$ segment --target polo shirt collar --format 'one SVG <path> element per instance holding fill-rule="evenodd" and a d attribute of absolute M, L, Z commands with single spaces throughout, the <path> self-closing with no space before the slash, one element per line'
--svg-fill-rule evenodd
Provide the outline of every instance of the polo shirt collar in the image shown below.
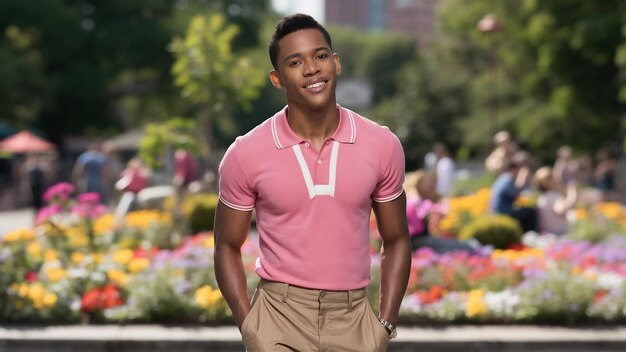
<path fill-rule="evenodd" d="M 272 134 L 275 145 L 278 149 L 282 149 L 305 142 L 305 140 L 294 133 L 289 126 L 287 119 L 287 106 L 274 115 L 271 121 Z M 336 104 L 339 111 L 339 124 L 336 130 L 329 138 L 337 141 L 341 143 L 346 143 L 353 144 L 356 140 L 356 126 L 353 112 Z"/>

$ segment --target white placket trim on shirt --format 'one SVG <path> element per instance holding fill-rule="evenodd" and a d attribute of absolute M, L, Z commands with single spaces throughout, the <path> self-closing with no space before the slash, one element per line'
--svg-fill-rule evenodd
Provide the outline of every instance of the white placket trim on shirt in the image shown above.
<path fill-rule="evenodd" d="M 329 183 L 325 185 L 320 185 L 314 184 L 311 174 L 299 145 L 298 143 L 292 147 L 301 170 L 309 195 L 310 199 L 312 199 L 316 196 L 320 196 L 325 195 L 330 196 L 334 196 L 336 183 L 337 162 L 339 143 L 340 142 L 334 141 L 332 146 L 329 171 Z"/>

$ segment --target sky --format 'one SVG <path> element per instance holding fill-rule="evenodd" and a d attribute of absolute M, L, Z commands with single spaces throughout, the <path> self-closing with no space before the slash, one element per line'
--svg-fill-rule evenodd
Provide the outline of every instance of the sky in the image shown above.
<path fill-rule="evenodd" d="M 302 13 L 310 15 L 320 22 L 324 24 L 324 0 L 271 0 L 272 4 L 275 10 L 280 13 L 285 14 Z"/>

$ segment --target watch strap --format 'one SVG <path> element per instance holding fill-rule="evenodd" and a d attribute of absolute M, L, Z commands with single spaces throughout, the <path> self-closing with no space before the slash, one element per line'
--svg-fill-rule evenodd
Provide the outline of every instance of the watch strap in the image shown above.
<path fill-rule="evenodd" d="M 378 318 L 379 322 L 383 325 L 388 332 L 390 336 L 390 338 L 395 338 L 397 335 L 396 327 L 395 326 L 384 319 L 380 318 Z"/>

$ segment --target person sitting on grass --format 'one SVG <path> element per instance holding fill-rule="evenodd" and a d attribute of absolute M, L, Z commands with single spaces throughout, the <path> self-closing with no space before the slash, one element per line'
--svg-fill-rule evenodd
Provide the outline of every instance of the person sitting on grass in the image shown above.
<path fill-rule="evenodd" d="M 570 180 L 567 184 L 565 195 L 559 191 L 560 188 L 554 179 L 552 167 L 542 167 L 536 171 L 533 180 L 535 185 L 540 192 L 537 202 L 538 222 L 538 228 L 541 233 L 552 233 L 558 235 L 562 235 L 568 233 L 568 228 L 567 213 L 576 205 L 577 197 L 577 186 L 575 180 Z"/>
<path fill-rule="evenodd" d="M 418 170 L 409 175 L 405 184 L 407 196 L 407 204 L 406 209 L 407 221 L 411 238 L 411 246 L 413 251 L 421 248 L 428 247 L 439 253 L 443 253 L 458 250 L 473 251 L 473 248 L 468 244 L 454 239 L 437 236 L 439 222 L 444 216 L 443 206 L 440 202 L 440 196 L 436 191 L 436 173 L 432 171 L 426 171 Z"/>

